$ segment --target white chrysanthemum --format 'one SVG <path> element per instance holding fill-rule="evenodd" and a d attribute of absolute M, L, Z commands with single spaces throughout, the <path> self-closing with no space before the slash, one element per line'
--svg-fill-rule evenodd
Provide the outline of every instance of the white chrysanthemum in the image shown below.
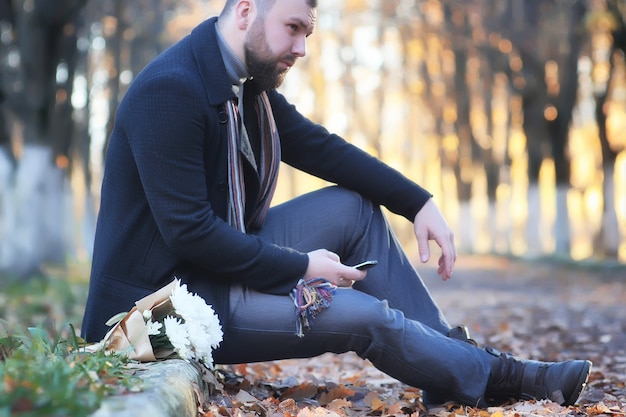
<path fill-rule="evenodd" d="M 150 321 L 152 318 L 152 310 L 148 309 L 147 309 L 143 311 L 143 317 L 146 322 Z"/>
<path fill-rule="evenodd" d="M 190 294 L 187 289 L 187 284 L 181 284 L 181 280 L 177 279 L 176 278 L 174 287 L 170 296 L 171 301 L 173 306 L 176 310 L 180 309 L 184 309 L 186 302 L 188 302 L 187 298 L 191 295 Z"/>
<path fill-rule="evenodd" d="M 195 355 L 192 349 L 188 346 L 181 346 L 177 351 L 177 352 L 181 359 L 190 360 L 195 359 Z"/>
<path fill-rule="evenodd" d="M 196 294 L 188 292 L 186 283 L 181 285 L 180 280 L 176 280 L 176 284 L 170 298 L 176 314 L 186 322 L 198 322 L 205 326 L 205 331 L 215 335 L 221 342 L 222 334 L 221 326 L 219 320 L 211 305 L 206 304 L 204 299 Z"/>
<path fill-rule="evenodd" d="M 208 308 L 202 321 L 202 325 L 207 336 L 210 341 L 213 348 L 218 347 L 223 338 L 223 333 L 220 322 L 218 317 L 209 305 Z"/>
<path fill-rule="evenodd" d="M 181 285 L 180 280 L 176 280 L 176 284 L 170 297 L 172 304 L 177 315 L 181 317 L 186 321 L 202 321 L 205 316 L 209 313 L 213 314 L 213 310 L 208 306 L 203 298 L 195 294 L 188 292 L 186 283 Z"/>
<path fill-rule="evenodd" d="M 166 334 L 175 351 L 176 351 L 182 359 L 192 359 L 192 354 L 186 326 L 177 318 L 169 316 L 162 321 L 165 326 Z"/>
<path fill-rule="evenodd" d="M 200 324 L 196 322 L 187 323 L 187 329 L 190 343 L 195 351 L 199 356 L 203 356 L 206 354 L 211 354 L 213 347 L 212 348 L 213 341 L 211 335 L 206 333 L 204 327 Z"/>
<path fill-rule="evenodd" d="M 196 295 L 191 295 L 193 296 L 188 297 L 187 302 L 181 310 L 177 310 L 178 314 L 186 320 L 191 321 L 202 321 L 207 313 L 207 306 L 205 302 L 201 297 Z"/>
<path fill-rule="evenodd" d="M 152 320 L 148 320 L 146 324 L 147 330 L 148 335 L 159 335 L 162 327 L 162 324 L 159 322 L 153 322 Z"/>
<path fill-rule="evenodd" d="M 177 278 L 170 299 L 176 315 L 182 318 L 182 322 L 176 319 L 176 325 L 185 329 L 172 330 L 179 334 L 181 339 L 184 332 L 185 343 L 174 344 L 168 333 L 168 338 L 181 357 L 201 360 L 209 367 L 213 366 L 212 350 L 222 342 L 223 332 L 218 317 L 211 306 L 206 304 L 205 300 L 196 294 L 190 293 L 187 289 L 187 284 L 182 284 Z M 166 332 L 168 327 L 166 323 Z"/>
<path fill-rule="evenodd" d="M 208 357 L 200 358 L 200 359 L 205 366 L 210 369 L 213 369 L 214 367 L 214 362 L 212 356 Z"/>

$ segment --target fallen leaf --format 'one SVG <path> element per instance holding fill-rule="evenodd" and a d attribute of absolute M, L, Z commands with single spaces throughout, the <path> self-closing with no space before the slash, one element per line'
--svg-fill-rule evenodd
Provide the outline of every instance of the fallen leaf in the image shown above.
<path fill-rule="evenodd" d="M 243 404 L 247 404 L 260 401 L 258 399 L 250 394 L 246 391 L 244 390 L 240 390 L 236 395 L 234 398 L 236 402 Z"/>
<path fill-rule="evenodd" d="M 313 398 L 317 395 L 318 391 L 318 387 L 310 382 L 304 382 L 294 387 L 287 389 L 280 397 L 281 401 L 287 398 L 292 398 L 297 401 L 300 400 Z"/>
<path fill-rule="evenodd" d="M 318 407 L 312 408 L 307 407 L 302 410 L 298 413 L 297 417 L 343 417 L 338 414 L 334 412 L 329 411 L 322 407 Z"/>
<path fill-rule="evenodd" d="M 287 398 L 287 399 L 283 401 L 278 404 L 278 410 L 284 414 L 297 415 L 299 410 L 297 406 L 296 401 L 292 398 Z"/>
<path fill-rule="evenodd" d="M 320 394 L 318 401 L 321 406 L 328 404 L 336 399 L 343 398 L 347 398 L 355 395 L 355 391 L 346 387 L 345 385 L 339 385 L 332 388 L 330 391 Z"/>
<path fill-rule="evenodd" d="M 369 406 L 371 409 L 372 405 L 372 401 L 380 399 L 377 393 L 373 391 L 370 391 L 365 397 L 363 401 L 365 405 Z"/>
<path fill-rule="evenodd" d="M 373 411 L 383 411 L 385 407 L 385 403 L 382 401 L 378 397 L 371 400 L 370 407 L 372 410 Z"/>
<path fill-rule="evenodd" d="M 403 416 L 402 410 L 403 406 L 401 402 L 396 402 L 390 406 L 389 407 L 386 413 L 389 415 L 393 415 L 402 414 Z"/>
<path fill-rule="evenodd" d="M 352 407 L 352 402 L 343 398 L 338 398 L 331 401 L 331 402 L 327 404 L 327 408 L 332 411 L 336 411 L 337 412 L 342 410 L 348 408 Z"/>

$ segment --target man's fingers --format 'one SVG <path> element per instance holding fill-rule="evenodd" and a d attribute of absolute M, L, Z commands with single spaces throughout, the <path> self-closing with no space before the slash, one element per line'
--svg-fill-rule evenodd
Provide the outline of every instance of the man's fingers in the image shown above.
<path fill-rule="evenodd" d="M 418 243 L 418 249 L 420 257 L 421 262 L 424 263 L 428 262 L 430 258 L 430 249 L 428 241 L 428 238 L 420 235 L 417 239 Z"/>
<path fill-rule="evenodd" d="M 339 255 L 333 252 L 326 250 L 326 254 L 328 258 L 336 262 L 340 262 L 340 258 Z"/>
<path fill-rule="evenodd" d="M 345 268 L 343 268 L 341 273 L 343 278 L 348 280 L 349 281 L 356 281 L 364 279 L 367 273 L 364 271 L 360 270 L 347 266 L 344 265 Z"/>
<path fill-rule="evenodd" d="M 452 272 L 453 262 L 452 262 L 447 258 L 443 255 L 442 255 L 439 260 L 439 264 L 438 273 L 444 281 L 448 279 L 452 276 Z"/>
<path fill-rule="evenodd" d="M 423 263 L 428 262 L 430 255 L 429 240 L 434 240 L 441 250 L 441 256 L 439 260 L 439 265 L 438 272 L 444 280 L 449 278 L 452 274 L 452 271 L 456 257 L 453 234 L 435 203 L 430 199 L 416 215 L 414 221 L 414 226 L 415 234 L 417 239 L 420 258 Z"/>

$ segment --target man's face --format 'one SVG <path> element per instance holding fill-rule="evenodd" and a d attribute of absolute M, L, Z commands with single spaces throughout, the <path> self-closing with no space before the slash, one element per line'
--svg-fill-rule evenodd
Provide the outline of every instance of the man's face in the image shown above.
<path fill-rule="evenodd" d="M 313 31 L 315 23 L 315 10 L 308 6 L 305 0 L 276 0 L 271 9 L 264 14 L 260 13 L 252 23 L 245 38 L 244 49 L 246 64 L 249 73 L 255 80 L 262 90 L 273 89 L 281 85 L 288 71 L 295 63 L 298 58 L 306 55 L 306 39 Z"/>

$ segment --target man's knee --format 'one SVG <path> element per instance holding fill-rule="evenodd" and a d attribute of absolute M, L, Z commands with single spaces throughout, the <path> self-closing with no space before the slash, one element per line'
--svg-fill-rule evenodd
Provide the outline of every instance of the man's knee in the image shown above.
<path fill-rule="evenodd" d="M 342 331 L 358 333 L 364 336 L 372 336 L 378 333 L 382 330 L 389 330 L 394 328 L 401 329 L 403 326 L 404 318 L 403 313 L 397 310 L 390 308 L 386 300 L 381 300 L 353 289 L 339 289 L 329 309 L 329 317 L 332 322 L 332 326 L 335 330 L 342 329 Z M 320 319 L 324 316 L 325 312 L 321 312 Z"/>
<path fill-rule="evenodd" d="M 338 226 L 346 226 L 351 230 L 357 227 L 366 228 L 370 223 L 373 215 L 376 210 L 380 211 L 379 207 L 373 204 L 373 202 L 354 191 L 337 186 L 327 188 L 327 190 L 332 199 L 332 203 L 330 206 L 332 209 L 333 218 L 338 222 Z"/>

